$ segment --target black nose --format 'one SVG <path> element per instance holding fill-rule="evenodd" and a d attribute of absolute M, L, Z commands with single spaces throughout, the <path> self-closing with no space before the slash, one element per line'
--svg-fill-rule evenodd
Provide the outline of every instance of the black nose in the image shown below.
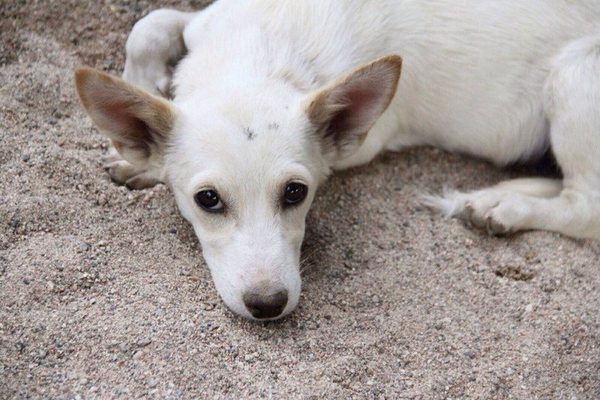
<path fill-rule="evenodd" d="M 251 291 L 246 292 L 242 297 L 246 307 L 253 317 L 257 319 L 265 319 L 274 318 L 281 315 L 287 304 L 288 300 L 288 293 L 286 288 L 275 293 L 266 295 L 262 293 L 258 293 Z"/>

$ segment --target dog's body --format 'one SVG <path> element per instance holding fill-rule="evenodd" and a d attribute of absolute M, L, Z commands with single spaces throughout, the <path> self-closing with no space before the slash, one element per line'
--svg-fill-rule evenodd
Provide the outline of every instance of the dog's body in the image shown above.
<path fill-rule="evenodd" d="M 539 0 L 492 1 L 340 0 L 221 0 L 196 14 L 159 9 L 138 23 L 128 41 L 124 78 L 156 96 L 167 96 L 172 78 L 173 101 L 162 100 L 119 80 L 85 69 L 76 74 L 79 93 L 92 118 L 109 136 L 124 159 L 110 164 L 113 178 L 139 188 L 166 181 L 173 190 L 182 214 L 193 224 L 219 292 L 231 309 L 250 318 L 277 318 L 294 310 L 300 294 L 299 260 L 305 217 L 317 187 L 332 170 L 365 164 L 383 150 L 399 150 L 407 146 L 430 145 L 486 158 L 500 165 L 538 158 L 551 146 L 565 179 L 532 179 L 511 181 L 473 193 L 448 193 L 445 198 L 427 197 L 426 202 L 450 215 L 463 217 L 497 235 L 524 229 L 546 229 L 577 237 L 600 238 L 600 161 L 595 154 L 600 148 L 600 4 L 596 1 Z M 186 53 L 172 76 L 169 67 Z M 404 61 L 399 86 L 400 58 L 392 54 L 401 54 Z"/>

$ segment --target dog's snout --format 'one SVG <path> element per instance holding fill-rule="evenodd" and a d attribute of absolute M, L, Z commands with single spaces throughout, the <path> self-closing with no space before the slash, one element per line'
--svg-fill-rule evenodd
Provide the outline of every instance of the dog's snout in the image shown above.
<path fill-rule="evenodd" d="M 257 319 L 268 319 L 277 317 L 282 314 L 288 302 L 288 292 L 285 288 L 274 293 L 269 294 L 259 291 L 247 291 L 243 296 L 243 300 L 246 307 L 252 316 Z"/>

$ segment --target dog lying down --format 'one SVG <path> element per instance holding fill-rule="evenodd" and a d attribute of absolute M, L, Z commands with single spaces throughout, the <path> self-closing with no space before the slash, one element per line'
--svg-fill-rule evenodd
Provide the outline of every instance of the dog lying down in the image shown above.
<path fill-rule="evenodd" d="M 424 2 L 415 0 L 221 0 L 197 13 L 157 10 L 135 24 L 127 43 L 127 56 L 123 80 L 85 67 L 75 72 L 78 93 L 93 122 L 111 139 L 119 155 L 108 166 L 112 178 L 137 190 L 163 182 L 169 185 L 183 216 L 194 226 L 217 289 L 227 306 L 243 317 L 260 320 L 277 319 L 290 313 L 298 303 L 301 285 L 299 263 L 307 213 L 317 188 L 333 170 L 364 164 L 386 149 L 396 151 L 408 146 L 429 145 L 482 157 L 500 165 L 535 159 L 551 147 L 565 179 L 516 179 L 470 193 L 451 192 L 423 199 L 427 205 L 498 235 L 529 229 L 548 230 L 579 238 L 600 238 L 600 3 L 595 1 L 551 0 L 516 0 L 508 2 L 481 0 Z"/>

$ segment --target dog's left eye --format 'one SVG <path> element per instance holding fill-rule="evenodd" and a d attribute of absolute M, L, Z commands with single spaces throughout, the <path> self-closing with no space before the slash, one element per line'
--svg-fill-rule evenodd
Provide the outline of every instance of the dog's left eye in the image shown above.
<path fill-rule="evenodd" d="M 224 210 L 224 206 L 215 190 L 205 190 L 198 192 L 195 196 L 195 200 L 198 205 L 205 210 L 209 212 L 221 212 Z"/>
<path fill-rule="evenodd" d="M 300 203 L 305 197 L 307 193 L 307 188 L 304 184 L 297 182 L 291 182 L 286 185 L 284 193 L 284 203 L 287 205 L 294 205 Z"/>

